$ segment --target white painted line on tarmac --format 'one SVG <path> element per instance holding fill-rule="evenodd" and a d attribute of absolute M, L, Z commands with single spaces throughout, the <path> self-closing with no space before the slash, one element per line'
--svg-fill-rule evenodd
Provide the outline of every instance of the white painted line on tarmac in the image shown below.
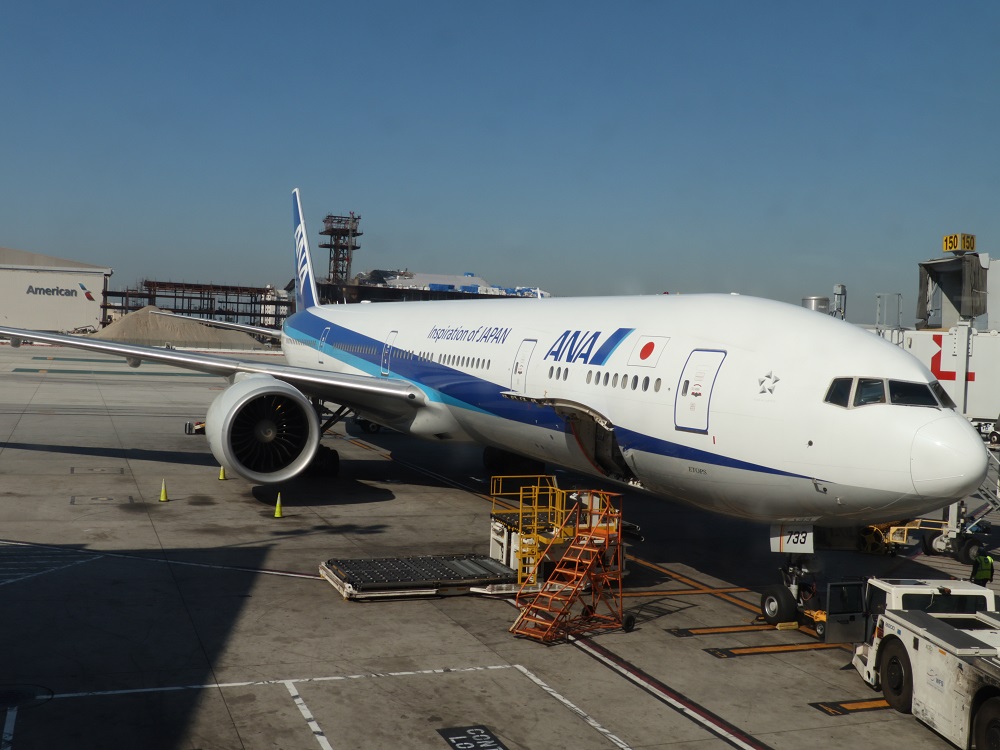
<path fill-rule="evenodd" d="M 613 744 L 622 750 L 631 750 L 631 747 L 603 726 L 595 719 L 552 688 L 522 665 L 514 665 L 515 668 L 547 693 L 579 716 L 588 724 L 600 733 Z"/>
<path fill-rule="evenodd" d="M 345 681 L 362 679 L 479 672 L 497 670 L 511 669 L 515 665 L 492 665 L 488 666 L 434 669 L 381 673 L 367 673 L 319 677 L 265 680 L 255 681 L 171 686 L 54 694 L 51 699 L 116 696 L 194 690 L 233 688 L 318 682 Z"/>
<path fill-rule="evenodd" d="M 72 562 L 68 564 L 39 571 L 20 577 L 0 581 L 0 586 L 27 580 L 38 576 L 66 569 L 99 559 L 104 555 L 94 555 L 94 556 Z"/>
<path fill-rule="evenodd" d="M 569 636 L 569 640 L 578 648 L 703 728 L 733 747 L 743 750 L 772 750 L 769 746 L 740 729 L 630 664 L 613 652 L 602 647 L 585 637 Z"/>
<path fill-rule="evenodd" d="M 17 706 L 12 706 L 7 709 L 3 730 L 2 739 L 0 743 L 0 750 L 10 750 L 12 747 L 17 710 Z"/>
<path fill-rule="evenodd" d="M 92 559 L 103 557 L 141 561 L 144 562 L 206 568 L 239 572 L 316 580 L 324 580 L 319 574 L 310 574 L 270 569 L 264 569 L 176 560 L 150 557 L 132 554 L 103 551 L 73 550 L 76 554 L 92 555 Z M 63 548 L 58 546 L 6 540 L 0 540 L 0 546 L 13 546 L 34 549 L 39 549 L 67 551 Z"/>
<path fill-rule="evenodd" d="M 320 746 L 324 750 L 333 750 L 323 731 L 302 698 L 297 689 L 294 682 L 290 681 L 285 681 L 284 683 L 295 704 L 299 710 Z"/>

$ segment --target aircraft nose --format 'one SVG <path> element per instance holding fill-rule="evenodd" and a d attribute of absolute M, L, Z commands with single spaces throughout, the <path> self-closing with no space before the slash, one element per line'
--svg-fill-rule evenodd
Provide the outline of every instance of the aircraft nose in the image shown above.
<path fill-rule="evenodd" d="M 915 491 L 922 497 L 956 500 L 966 496 L 977 488 L 985 478 L 988 464 L 986 448 L 976 430 L 964 419 L 956 415 L 940 419 L 923 426 L 916 432 L 911 449 L 911 476 Z"/>

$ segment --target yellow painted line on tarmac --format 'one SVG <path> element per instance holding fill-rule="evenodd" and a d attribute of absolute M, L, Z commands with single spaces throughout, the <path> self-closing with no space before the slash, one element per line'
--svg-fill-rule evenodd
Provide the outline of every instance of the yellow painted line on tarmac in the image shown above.
<path fill-rule="evenodd" d="M 718 658 L 727 658 L 797 652 L 838 648 L 843 648 L 843 644 L 830 644 L 818 643 L 803 643 L 752 647 L 716 648 L 705 649 L 706 652 Z"/>
<path fill-rule="evenodd" d="M 710 627 L 690 628 L 677 628 L 666 630 L 671 634 L 680 637 L 685 637 L 703 635 L 727 634 L 745 632 L 775 631 L 774 625 L 765 624 L 751 625 L 741 625 Z"/>
<path fill-rule="evenodd" d="M 887 702 L 883 699 L 871 699 L 869 700 L 848 701 L 840 702 L 827 702 L 809 703 L 810 706 L 830 716 L 841 716 L 868 711 L 885 710 L 890 708 Z"/>
<path fill-rule="evenodd" d="M 684 583 L 692 588 L 691 594 L 697 593 L 708 594 L 733 604 L 750 612 L 759 613 L 759 606 L 742 600 L 725 592 L 730 590 L 729 588 L 723 589 L 714 589 L 698 582 L 684 575 L 677 573 L 657 564 L 646 561 L 631 555 L 627 555 L 628 560 L 644 566 L 666 575 L 678 582 Z M 662 594 L 669 596 L 675 593 L 666 589 Z M 736 591 L 748 591 L 745 589 L 736 589 Z"/>

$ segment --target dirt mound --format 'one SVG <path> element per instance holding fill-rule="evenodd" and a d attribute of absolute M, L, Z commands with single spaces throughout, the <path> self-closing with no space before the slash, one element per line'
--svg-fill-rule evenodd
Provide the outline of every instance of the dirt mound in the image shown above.
<path fill-rule="evenodd" d="M 151 305 L 130 313 L 90 337 L 130 344 L 161 347 L 167 344 L 177 348 L 229 349 L 249 350 L 266 348 L 249 334 L 238 331 L 215 328 L 192 321 L 153 313 L 160 309 Z"/>

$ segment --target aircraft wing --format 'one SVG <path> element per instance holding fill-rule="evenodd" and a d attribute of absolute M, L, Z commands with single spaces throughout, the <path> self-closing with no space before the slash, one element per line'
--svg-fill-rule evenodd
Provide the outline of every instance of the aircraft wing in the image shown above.
<path fill-rule="evenodd" d="M 427 405 L 426 395 L 418 388 L 407 381 L 344 374 L 274 363 L 120 343 L 81 337 L 41 332 L 0 326 L 0 337 L 10 338 L 12 346 L 19 346 L 24 341 L 34 341 L 124 357 L 130 366 L 137 367 L 143 362 L 153 362 L 230 378 L 239 373 L 265 374 L 293 385 L 306 395 L 329 401 L 387 419 L 404 417 Z"/>
<path fill-rule="evenodd" d="M 207 326 L 241 331 L 251 335 L 265 337 L 277 340 L 281 339 L 281 331 L 276 329 L 254 326 L 246 324 L 235 323 L 205 319 L 163 311 L 154 311 L 152 313 L 158 315 L 177 318 Z"/>

